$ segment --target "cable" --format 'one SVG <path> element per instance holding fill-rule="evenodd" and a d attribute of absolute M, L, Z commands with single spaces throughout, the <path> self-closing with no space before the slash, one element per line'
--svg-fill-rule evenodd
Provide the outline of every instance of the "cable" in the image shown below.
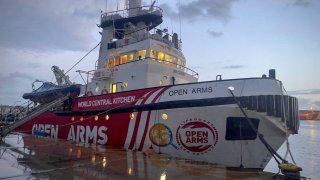
<path fill-rule="evenodd" d="M 67 71 L 66 71 L 65 75 L 66 74 L 70 71 L 77 65 L 87 56 L 97 47 L 102 43 L 100 41 L 98 44 L 87 53 L 84 55 L 86 56 L 84 56 L 76 63 Z"/>
<path fill-rule="evenodd" d="M 256 129 L 254 125 L 248 117 L 246 113 L 243 109 L 241 105 L 237 100 L 235 96 L 232 91 L 233 90 L 228 89 L 234 99 L 235 102 L 239 107 L 241 111 L 245 117 L 247 121 L 250 126 L 257 134 L 260 140 L 265 146 L 267 149 L 274 157 L 278 164 L 280 164 L 280 161 L 277 159 L 275 157 L 279 158 L 279 159 L 283 161 L 281 162 L 287 163 L 287 161 L 278 154 L 269 144 L 264 138 L 263 134 L 262 134 Z"/>

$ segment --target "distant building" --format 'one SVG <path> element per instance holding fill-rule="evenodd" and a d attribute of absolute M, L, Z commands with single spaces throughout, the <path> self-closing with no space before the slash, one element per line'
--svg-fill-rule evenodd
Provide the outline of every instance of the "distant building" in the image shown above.
<path fill-rule="evenodd" d="M 26 111 L 26 109 L 24 107 L 20 106 L 14 106 L 4 105 L 0 105 L 0 121 L 15 121 L 16 119 L 20 119 L 24 114 Z"/>
<path fill-rule="evenodd" d="M 320 111 L 303 110 L 300 110 L 299 113 L 300 120 L 320 120 Z"/>

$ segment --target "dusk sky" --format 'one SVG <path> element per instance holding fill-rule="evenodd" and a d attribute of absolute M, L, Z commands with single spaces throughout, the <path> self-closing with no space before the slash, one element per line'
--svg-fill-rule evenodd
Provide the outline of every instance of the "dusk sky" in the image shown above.
<path fill-rule="evenodd" d="M 200 81 L 215 80 L 217 74 L 221 74 L 223 79 L 253 77 L 259 77 L 263 74 L 268 74 L 268 69 L 276 69 L 277 79 L 282 81 L 288 93 L 299 98 L 300 109 L 309 109 L 320 110 L 320 1 L 314 0 L 180 0 L 180 7 L 182 46 L 184 54 L 187 60 L 187 66 L 196 71 L 200 74 Z M 32 90 L 31 85 L 35 79 L 55 82 L 54 76 L 51 70 L 51 65 L 56 65 L 63 69 L 67 70 L 100 41 L 99 29 L 96 24 L 99 24 L 101 10 L 116 10 L 117 0 L 87 0 L 27 0 L 0 0 L 0 82 L 0 104 L 15 105 L 23 103 L 22 94 Z M 170 32 L 176 32 L 180 35 L 179 22 L 179 1 L 167 0 L 160 0 L 155 3 L 164 9 L 164 22 L 160 28 L 168 28 Z M 97 49 L 68 74 L 71 80 L 79 83 L 83 83 L 76 70 L 92 70 L 98 57 L 98 49 Z M 118 7 L 123 9 L 123 3 L 119 0 Z M 143 5 L 150 5 L 151 1 L 143 1 Z"/>

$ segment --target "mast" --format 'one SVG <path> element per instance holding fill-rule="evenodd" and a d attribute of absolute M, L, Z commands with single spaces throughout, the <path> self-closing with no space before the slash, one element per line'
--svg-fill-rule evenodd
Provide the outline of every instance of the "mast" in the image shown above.
<path fill-rule="evenodd" d="M 111 50 L 118 47 L 120 41 L 124 39 L 126 34 L 131 34 L 131 36 L 139 36 L 143 34 L 147 31 L 149 31 L 157 26 L 162 23 L 162 10 L 159 8 L 154 8 L 152 4 L 152 6 L 141 6 L 141 0 L 129 0 L 128 3 L 129 8 L 127 9 L 114 11 L 101 14 L 101 22 L 99 27 L 103 29 L 101 35 L 102 35 L 97 69 L 105 68 L 104 67 L 107 59 Z"/>

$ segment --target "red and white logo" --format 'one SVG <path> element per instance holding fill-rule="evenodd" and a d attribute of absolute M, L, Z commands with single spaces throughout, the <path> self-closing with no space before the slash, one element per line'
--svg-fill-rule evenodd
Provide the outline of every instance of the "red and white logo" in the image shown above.
<path fill-rule="evenodd" d="M 214 148 L 218 141 L 218 133 L 216 129 L 211 122 L 197 118 L 193 118 L 195 119 L 189 119 L 185 120 L 182 124 L 179 125 L 176 132 L 176 138 L 179 148 L 189 153 L 192 153 L 196 155 L 202 154 L 212 150 Z"/>

